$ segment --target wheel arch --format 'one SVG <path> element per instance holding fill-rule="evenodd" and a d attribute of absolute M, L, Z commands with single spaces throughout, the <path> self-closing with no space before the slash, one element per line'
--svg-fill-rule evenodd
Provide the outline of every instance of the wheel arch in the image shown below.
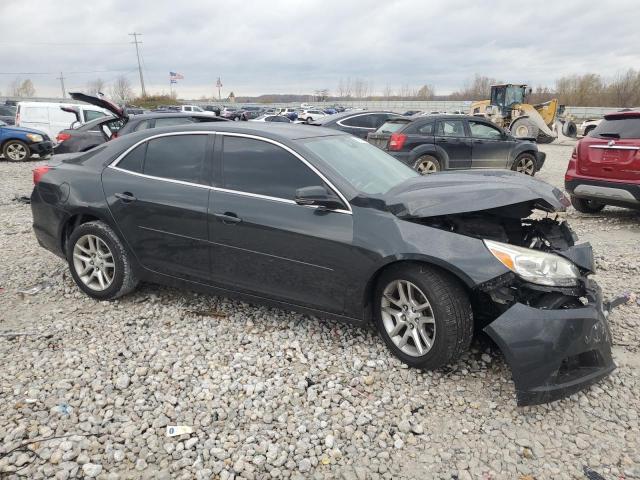
<path fill-rule="evenodd" d="M 373 308 L 375 301 L 375 291 L 381 276 L 390 269 L 396 268 L 402 265 L 423 265 L 437 270 L 457 280 L 469 296 L 475 284 L 470 277 L 466 275 L 463 271 L 451 264 L 433 257 L 411 255 L 403 258 L 390 259 L 374 271 L 367 282 L 364 291 L 363 305 L 364 319 L 365 323 L 369 323 L 373 321 Z"/>
<path fill-rule="evenodd" d="M 63 253 L 66 255 L 67 242 L 71 234 L 79 225 L 93 221 L 102 221 L 117 232 L 119 231 L 108 216 L 101 212 L 91 209 L 80 209 L 70 213 L 64 222 L 60 231 L 60 237 L 59 241 Z"/>
<path fill-rule="evenodd" d="M 437 145 L 433 144 L 424 144 L 414 148 L 411 152 L 410 161 L 410 165 L 413 169 L 413 166 L 419 157 L 426 154 L 434 156 L 441 164 L 442 170 L 448 169 L 449 162 L 449 158 L 445 150 Z"/>

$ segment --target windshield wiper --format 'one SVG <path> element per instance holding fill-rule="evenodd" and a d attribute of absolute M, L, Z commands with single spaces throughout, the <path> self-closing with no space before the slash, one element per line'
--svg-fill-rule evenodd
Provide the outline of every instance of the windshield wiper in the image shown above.
<path fill-rule="evenodd" d="M 599 136 L 603 137 L 614 138 L 620 138 L 620 134 L 616 133 L 599 133 Z"/>

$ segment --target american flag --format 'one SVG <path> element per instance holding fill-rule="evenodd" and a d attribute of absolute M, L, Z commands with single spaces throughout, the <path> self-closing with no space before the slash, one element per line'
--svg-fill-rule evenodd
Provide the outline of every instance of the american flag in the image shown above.
<path fill-rule="evenodd" d="M 169 72 L 170 76 L 170 80 L 180 80 L 184 79 L 184 76 L 181 74 L 177 72 Z"/>

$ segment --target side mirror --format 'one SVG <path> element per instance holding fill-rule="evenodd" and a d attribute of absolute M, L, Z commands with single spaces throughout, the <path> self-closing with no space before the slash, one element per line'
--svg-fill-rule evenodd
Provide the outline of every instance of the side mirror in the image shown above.
<path fill-rule="evenodd" d="M 344 208 L 343 202 L 334 194 L 329 192 L 324 186 L 308 186 L 296 190 L 295 201 L 298 205 L 315 206 L 324 209 L 328 209 L 330 210 Z"/>

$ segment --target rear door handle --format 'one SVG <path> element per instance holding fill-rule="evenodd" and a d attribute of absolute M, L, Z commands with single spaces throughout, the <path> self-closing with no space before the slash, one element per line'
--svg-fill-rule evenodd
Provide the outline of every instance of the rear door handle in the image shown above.
<path fill-rule="evenodd" d="M 129 192 L 125 192 L 121 193 L 115 193 L 115 197 L 121 200 L 125 203 L 130 203 L 136 201 L 137 199 L 134 195 Z"/>
<path fill-rule="evenodd" d="M 234 213 L 230 212 L 226 212 L 224 213 L 215 213 L 214 216 L 222 221 L 223 223 L 228 224 L 234 224 L 239 223 L 243 220 Z"/>

